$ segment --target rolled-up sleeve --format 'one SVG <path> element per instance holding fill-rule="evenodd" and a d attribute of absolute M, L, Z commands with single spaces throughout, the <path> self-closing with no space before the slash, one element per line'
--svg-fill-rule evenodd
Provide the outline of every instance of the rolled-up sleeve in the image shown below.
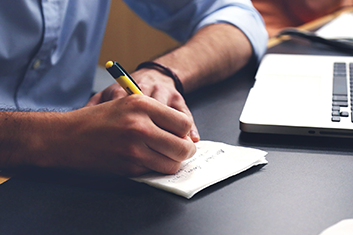
<path fill-rule="evenodd" d="M 248 38 L 252 46 L 254 54 L 259 62 L 265 53 L 268 37 L 262 17 L 253 6 L 250 0 L 173 0 L 166 1 L 164 0 L 125 0 L 126 4 L 151 26 L 163 31 L 175 39 L 181 42 L 185 42 L 202 27 L 216 23 L 229 23 L 240 29 Z"/>

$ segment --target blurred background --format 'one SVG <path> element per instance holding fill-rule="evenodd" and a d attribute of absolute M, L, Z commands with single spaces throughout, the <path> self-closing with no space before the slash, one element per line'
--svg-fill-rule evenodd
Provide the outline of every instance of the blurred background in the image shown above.
<path fill-rule="evenodd" d="M 144 22 L 126 6 L 124 2 L 120 0 L 111 0 L 111 5 L 108 22 L 102 46 L 99 61 L 99 65 L 104 66 L 108 60 L 113 60 L 119 62 L 128 72 L 132 72 L 139 63 L 152 59 L 177 46 L 178 43 L 165 34 L 151 27 Z"/>

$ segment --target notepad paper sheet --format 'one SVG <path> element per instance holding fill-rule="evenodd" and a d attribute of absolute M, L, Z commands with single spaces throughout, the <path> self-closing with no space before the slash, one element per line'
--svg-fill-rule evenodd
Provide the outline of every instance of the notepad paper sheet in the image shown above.
<path fill-rule="evenodd" d="M 350 13 L 343 13 L 339 16 L 318 30 L 316 32 L 317 35 L 324 38 L 329 39 L 353 39 L 353 32 L 352 28 L 353 20 L 353 12 L 348 12 Z"/>
<path fill-rule="evenodd" d="M 157 173 L 152 173 L 135 178 L 133 180 L 151 185 L 151 186 L 162 189 L 189 199 L 204 188 L 240 173 L 254 166 L 261 164 L 268 164 L 265 156 L 267 152 L 251 148 L 242 147 L 229 145 L 224 143 L 209 141 L 201 141 L 196 143 L 197 151 L 193 157 L 183 162 L 178 172 L 173 175 L 165 175 Z"/>

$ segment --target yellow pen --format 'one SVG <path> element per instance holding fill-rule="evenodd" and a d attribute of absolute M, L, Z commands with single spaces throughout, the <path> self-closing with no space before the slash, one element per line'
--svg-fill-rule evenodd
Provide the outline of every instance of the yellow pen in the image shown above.
<path fill-rule="evenodd" d="M 106 62 L 106 68 L 107 70 L 112 76 L 120 85 L 129 95 L 134 94 L 139 94 L 143 95 L 143 94 L 140 89 L 136 83 L 132 78 L 124 69 L 119 63 L 111 61 Z"/>

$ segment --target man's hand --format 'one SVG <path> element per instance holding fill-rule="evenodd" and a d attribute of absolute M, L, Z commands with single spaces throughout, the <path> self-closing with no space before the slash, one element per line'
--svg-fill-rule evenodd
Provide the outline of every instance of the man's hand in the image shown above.
<path fill-rule="evenodd" d="M 182 161 L 192 156 L 196 151 L 195 145 L 187 135 L 192 125 L 192 120 L 185 114 L 162 104 L 154 99 L 143 95 L 132 95 L 127 97 L 84 108 L 66 113 L 28 113 L 32 130 L 25 130 L 25 133 L 29 133 L 24 147 L 15 151 L 7 163 L 7 167 L 17 167 L 23 165 L 46 167 L 86 171 L 87 172 L 112 175 L 137 176 L 151 171 L 155 171 L 167 174 L 173 174 L 178 170 Z M 23 118 L 21 122 L 26 126 L 27 121 Z"/>
<path fill-rule="evenodd" d="M 212 84 L 225 79 L 239 70 L 248 63 L 253 52 L 250 42 L 243 32 L 236 27 L 225 23 L 219 23 L 206 26 L 200 29 L 188 42 L 174 50 L 156 59 L 155 61 L 168 67 L 177 74 L 181 82 L 186 93 L 193 91 L 202 86 Z M 145 95 L 152 97 L 164 104 L 186 114 L 191 120 L 192 116 L 183 98 L 176 89 L 172 79 L 156 70 L 144 68 L 137 71 L 131 74 L 134 79 L 140 87 Z M 126 94 L 118 84 L 114 84 L 103 91 L 93 96 L 86 106 L 90 106 L 94 105 L 126 96 Z M 192 140 L 196 143 L 200 138 L 195 123 L 192 121 L 192 125 L 189 135 Z"/>
<path fill-rule="evenodd" d="M 195 123 L 194 123 L 192 115 L 180 93 L 176 89 L 173 80 L 169 77 L 155 70 L 151 69 L 140 69 L 131 75 L 138 84 L 142 91 L 144 95 L 149 96 L 168 106 L 186 114 L 192 121 L 192 126 L 189 135 L 194 142 L 198 142 L 200 138 Z M 118 84 L 114 84 L 103 90 L 105 91 L 100 92 L 93 96 L 87 104 L 86 107 L 88 107 L 112 100 L 121 98 L 127 95 L 125 91 Z"/>

